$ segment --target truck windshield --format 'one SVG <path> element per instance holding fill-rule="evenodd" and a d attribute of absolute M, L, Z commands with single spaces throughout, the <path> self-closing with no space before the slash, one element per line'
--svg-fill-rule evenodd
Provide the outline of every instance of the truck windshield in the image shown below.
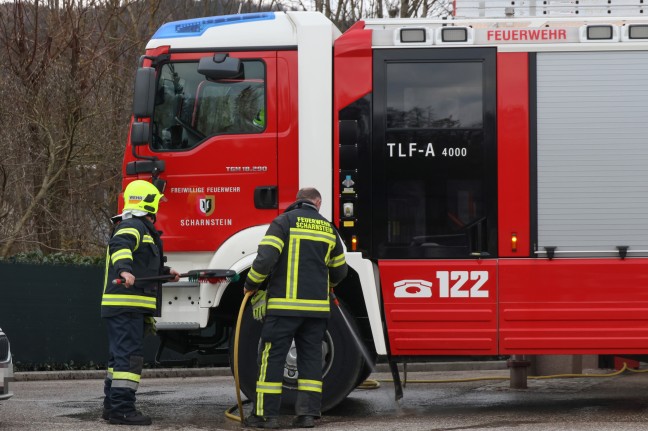
<path fill-rule="evenodd" d="M 165 151 L 191 149 L 209 137 L 222 134 L 240 134 L 261 133 L 265 128 L 265 65 L 261 60 L 243 61 L 243 74 L 236 79 L 211 81 L 197 72 L 198 62 L 172 62 L 163 64 L 160 69 L 156 92 L 155 109 L 152 124 L 153 132 L 152 149 Z"/>

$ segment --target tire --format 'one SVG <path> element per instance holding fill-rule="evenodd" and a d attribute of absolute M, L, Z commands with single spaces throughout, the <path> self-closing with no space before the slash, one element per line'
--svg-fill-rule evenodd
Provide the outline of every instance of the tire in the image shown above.
<path fill-rule="evenodd" d="M 354 387 L 357 387 L 368 379 L 373 372 L 373 368 L 375 368 L 375 359 L 370 363 L 372 364 L 368 364 L 366 360 L 362 361 L 363 365 L 361 370 L 358 374 L 358 378 Z"/>
<path fill-rule="evenodd" d="M 366 372 L 365 362 L 355 345 L 339 309 L 331 303 L 331 315 L 323 344 L 323 387 L 321 411 L 324 412 L 331 409 L 343 401 L 362 379 L 362 375 Z M 241 390 L 248 399 L 254 400 L 258 368 L 257 359 L 262 325 L 252 318 L 251 307 L 246 307 L 241 324 L 239 342 L 239 381 Z M 285 365 L 282 398 L 282 409 L 294 410 L 297 392 L 297 378 L 295 349 L 291 348 Z M 233 371 L 234 345 L 234 333 L 230 345 L 230 363 Z M 355 322 L 351 321 L 352 328 L 357 332 Z"/>

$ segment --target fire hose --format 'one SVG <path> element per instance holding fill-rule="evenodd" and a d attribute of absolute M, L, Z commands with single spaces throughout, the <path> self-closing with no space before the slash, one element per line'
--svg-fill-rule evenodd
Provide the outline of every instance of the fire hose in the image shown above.
<path fill-rule="evenodd" d="M 234 343 L 234 364 L 233 364 L 235 383 L 237 400 L 237 404 L 226 411 L 225 416 L 230 419 L 244 423 L 244 419 L 243 404 L 241 398 L 239 371 L 239 341 L 240 329 L 245 307 L 249 298 L 252 296 L 253 292 L 247 291 L 241 304 L 236 325 Z M 239 417 L 232 413 L 235 408 L 238 408 Z"/>
<path fill-rule="evenodd" d="M 233 366 L 237 399 L 237 405 L 231 407 L 225 412 L 225 416 L 230 419 L 244 423 L 243 404 L 241 400 L 239 372 L 239 335 L 242 318 L 248 299 L 252 296 L 253 292 L 247 291 L 241 304 L 236 324 L 234 342 L 234 362 Z M 333 303 L 337 306 L 348 329 L 358 349 L 365 359 L 366 363 L 371 366 L 373 363 L 371 356 L 358 335 L 352 326 L 333 290 L 334 289 L 330 289 L 330 296 Z M 375 381 L 365 381 L 359 388 L 367 388 Z M 237 407 L 240 416 L 236 416 L 233 412 Z M 370 368 L 373 370 L 373 366 Z"/>
<path fill-rule="evenodd" d="M 201 269 L 197 270 L 192 270 L 179 275 L 180 278 L 187 278 L 191 281 L 203 281 L 213 284 L 225 281 L 229 282 L 238 280 L 238 275 L 234 270 L 211 269 Z M 141 277 L 136 277 L 136 281 L 168 281 L 173 279 L 177 276 L 173 274 L 166 274 L 162 275 Z M 125 280 L 122 278 L 117 278 L 111 282 L 115 285 L 124 284 Z"/>
<path fill-rule="evenodd" d="M 240 328 L 245 307 L 249 299 L 253 293 L 248 291 L 245 295 L 241 304 L 237 320 L 234 342 L 234 366 L 233 364 L 237 401 L 237 405 L 232 406 L 225 413 L 225 417 L 245 424 L 244 420 L 243 403 L 241 399 L 239 372 L 239 338 Z M 591 373 L 579 374 L 563 374 L 544 376 L 530 376 L 527 378 L 535 380 L 563 378 L 590 377 L 611 377 L 616 376 L 626 371 L 639 373 L 648 372 L 648 370 L 635 370 L 629 367 L 624 363 L 623 368 L 615 372 L 607 374 L 595 374 Z M 341 313 L 344 320 L 358 348 L 369 364 L 373 363 L 364 345 L 350 324 L 337 298 L 332 289 L 330 293 L 332 301 L 338 308 Z M 486 377 L 445 379 L 417 380 L 409 380 L 405 379 L 404 383 L 454 383 L 478 381 L 493 380 L 509 380 L 509 377 L 497 376 Z M 368 379 L 358 386 L 358 389 L 376 389 L 380 387 L 380 383 L 393 382 L 393 379 L 382 379 L 378 380 Z M 240 416 L 238 416 L 232 412 L 237 408 Z"/>
<path fill-rule="evenodd" d="M 242 422 L 243 413 L 242 404 L 240 393 L 239 372 L 238 373 L 239 331 L 244 309 L 252 292 L 247 292 L 245 295 L 241 305 L 237 321 L 234 348 L 234 370 L 237 398 L 237 405 L 227 410 L 226 416 L 232 419 Z M 186 273 L 179 274 L 179 278 L 187 278 L 191 281 L 198 282 L 204 282 L 214 284 L 226 281 L 229 282 L 237 281 L 240 277 L 234 270 L 208 269 L 201 269 L 199 270 L 191 270 Z M 141 277 L 136 277 L 136 281 L 168 281 L 173 279 L 177 276 L 173 274 L 164 274 L 164 275 Z M 112 280 L 112 284 L 117 285 L 124 284 L 126 279 L 120 278 Z M 235 416 L 230 411 L 237 407 L 242 417 Z"/>

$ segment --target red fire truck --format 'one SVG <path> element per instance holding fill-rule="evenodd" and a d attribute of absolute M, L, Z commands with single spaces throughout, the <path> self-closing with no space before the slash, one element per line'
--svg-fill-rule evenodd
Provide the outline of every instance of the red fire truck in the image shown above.
<path fill-rule="evenodd" d="M 346 245 L 350 274 L 336 292 L 372 355 L 391 364 L 448 355 L 585 354 L 648 354 L 648 19 L 641 17 L 554 17 L 415 19 L 370 19 L 358 22 L 342 35 L 322 14 L 306 12 L 264 12 L 194 19 L 165 24 L 152 36 L 137 72 L 131 132 L 123 163 L 124 185 L 137 178 L 149 179 L 164 189 L 167 200 L 158 219 L 171 265 L 182 271 L 200 268 L 234 269 L 242 280 L 218 283 L 184 282 L 166 284 L 159 330 L 163 346 L 182 352 L 212 350 L 229 342 L 242 298 L 242 284 L 269 223 L 292 202 L 299 187 L 316 186 L 324 197 L 321 213 L 335 222 Z M 324 410 L 336 405 L 368 375 L 371 365 L 359 353 L 336 308 L 323 344 Z M 253 397 L 260 326 L 246 313 L 241 330 L 241 387 L 246 396 Z M 284 400 L 294 399 L 297 376 L 295 352 L 286 356 Z"/>

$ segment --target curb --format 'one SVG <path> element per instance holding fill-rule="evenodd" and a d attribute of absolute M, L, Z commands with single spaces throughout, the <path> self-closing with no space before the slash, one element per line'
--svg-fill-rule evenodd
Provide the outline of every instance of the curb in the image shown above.
<path fill-rule="evenodd" d="M 100 379 L 104 379 L 106 375 L 106 370 L 77 370 L 71 371 L 64 370 L 60 371 L 48 371 L 18 372 L 14 373 L 14 381 L 18 382 L 23 381 L 69 380 Z M 223 376 L 231 376 L 232 373 L 229 367 L 217 367 L 212 368 L 172 368 L 144 369 L 142 372 L 142 378 L 160 378 L 183 377 L 200 377 Z"/>
<path fill-rule="evenodd" d="M 467 361 L 463 362 L 441 362 L 419 363 L 406 363 L 406 372 L 463 371 L 486 370 L 497 370 L 506 369 L 506 361 Z M 62 371 L 46 371 L 18 372 L 14 373 L 14 381 L 19 382 L 33 381 L 68 380 L 104 379 L 106 374 L 105 370 L 76 370 L 72 371 L 64 370 Z M 142 378 L 161 378 L 231 376 L 232 372 L 229 367 L 214 367 L 212 368 L 166 368 L 146 369 L 142 370 Z M 382 373 L 390 373 L 388 364 L 376 364 L 375 372 Z M 399 364 L 398 369 L 403 372 L 405 364 Z"/>

